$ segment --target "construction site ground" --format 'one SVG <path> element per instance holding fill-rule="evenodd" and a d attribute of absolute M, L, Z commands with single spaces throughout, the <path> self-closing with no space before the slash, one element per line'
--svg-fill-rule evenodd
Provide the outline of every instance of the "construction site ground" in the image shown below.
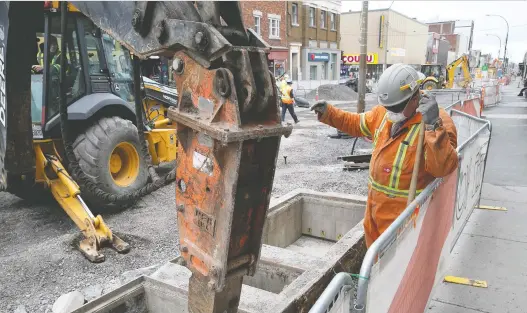
<path fill-rule="evenodd" d="M 527 99 L 516 96 L 519 92 L 518 81 L 513 81 L 510 86 L 505 86 L 502 101 L 499 105 L 486 109 L 483 115 L 492 122 L 492 134 L 484 179 L 481 201 L 482 205 L 505 207 L 508 211 L 474 210 L 462 234 L 458 240 L 446 265 L 448 275 L 486 281 L 489 288 L 481 288 L 450 284 L 442 282 L 437 285 L 428 312 L 433 313 L 499 313 L 503 312 L 516 313 L 526 312 L 527 300 L 525 296 L 527 289 L 526 278 L 527 272 L 527 211 L 524 206 L 527 201 L 527 146 L 524 141 L 527 136 Z"/>
<path fill-rule="evenodd" d="M 132 251 L 126 255 L 120 255 L 109 249 L 105 249 L 106 261 L 99 264 L 92 264 L 82 256 L 75 246 L 81 234 L 57 204 L 33 204 L 6 193 L 0 192 L 0 282 L 0 312 L 50 312 L 54 301 L 62 294 L 75 290 L 80 291 L 90 300 L 130 279 L 144 272 L 149 275 L 149 267 L 163 264 L 179 255 L 175 205 L 174 186 L 169 185 L 145 197 L 135 205 L 119 212 L 103 214 L 104 219 L 117 234 L 131 245 Z M 296 125 L 291 136 L 282 140 L 273 188 L 273 197 L 278 197 L 298 188 L 305 188 L 317 191 L 330 191 L 361 195 L 367 195 L 367 171 L 342 171 L 342 163 L 336 157 L 350 154 L 353 139 L 333 139 L 328 137 L 336 134 L 336 130 L 318 122 L 315 115 L 306 108 L 296 108 L 300 123 Z M 372 146 L 367 141 L 359 140 L 355 150 L 356 154 L 367 153 Z M 349 111 L 356 111 L 356 102 L 337 101 L 336 106 Z M 367 110 L 376 102 L 374 94 L 367 94 Z M 442 107 L 451 103 L 450 95 L 439 101 Z M 285 122 L 292 122 L 292 118 L 287 113 Z"/>

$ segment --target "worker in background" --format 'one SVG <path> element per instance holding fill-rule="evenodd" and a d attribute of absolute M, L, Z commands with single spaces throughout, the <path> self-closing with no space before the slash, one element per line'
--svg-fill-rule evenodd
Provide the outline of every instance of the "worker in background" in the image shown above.
<path fill-rule="evenodd" d="M 283 123 L 285 120 L 285 118 L 286 111 L 287 109 L 294 120 L 295 123 L 298 123 L 299 121 L 294 111 L 294 95 L 292 85 L 292 80 L 288 79 L 286 83 L 280 90 L 281 94 L 282 112 L 281 117 Z"/>
<path fill-rule="evenodd" d="M 370 137 L 373 141 L 373 149 L 370 167 L 368 198 L 364 221 L 365 238 L 368 248 L 381 235 L 406 207 L 413 167 L 415 161 L 420 122 L 424 121 L 426 128 L 417 185 L 416 195 L 436 178 L 445 176 L 453 172 L 458 167 L 457 144 L 457 133 L 454 123 L 445 110 L 439 107 L 433 95 L 425 93 L 421 94 L 419 86 L 421 82 L 416 69 L 404 64 L 394 64 L 380 75 L 378 86 L 378 100 L 380 105 L 373 107 L 371 111 L 359 114 L 347 112 L 336 108 L 324 101 L 319 101 L 310 108 L 317 113 L 319 121 L 334 127 L 355 137 Z"/>
<path fill-rule="evenodd" d="M 59 49 L 58 41 L 55 36 L 49 35 L 49 51 L 50 55 L 49 58 L 51 67 L 50 68 L 52 75 L 59 75 L 60 71 L 60 57 L 63 55 Z M 44 61 L 43 52 L 43 48 L 42 51 L 38 54 L 37 59 L 38 57 L 40 63 L 37 65 L 33 65 L 32 68 L 33 72 L 38 73 L 43 73 Z"/>
<path fill-rule="evenodd" d="M 520 94 L 519 92 L 518 96 L 523 96 L 525 91 L 526 89 L 527 91 L 527 80 L 526 78 L 523 82 L 523 86 L 525 86 L 520 90 Z"/>

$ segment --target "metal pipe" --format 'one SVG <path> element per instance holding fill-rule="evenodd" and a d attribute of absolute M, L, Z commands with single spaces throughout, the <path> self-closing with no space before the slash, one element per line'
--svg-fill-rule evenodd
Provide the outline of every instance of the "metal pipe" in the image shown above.
<path fill-rule="evenodd" d="M 349 273 L 341 272 L 336 274 L 329 284 L 317 300 L 308 313 L 325 313 L 330 305 L 343 287 L 347 285 L 351 285 L 355 282 Z"/>
<path fill-rule="evenodd" d="M 357 109 L 357 113 L 361 113 L 365 111 L 365 102 L 366 80 L 367 52 L 367 37 L 368 15 L 368 1 L 363 1 L 362 6 L 361 18 L 360 27 L 361 31 L 360 42 L 360 49 L 359 72 L 358 91 L 359 93 Z"/>
<path fill-rule="evenodd" d="M 441 178 L 436 178 L 415 198 L 385 231 L 380 236 L 369 248 L 363 260 L 359 276 L 356 302 L 354 308 L 358 312 L 365 310 L 369 279 L 370 279 L 371 270 L 376 260 L 378 255 L 388 244 L 392 242 L 397 233 L 397 229 L 412 215 L 417 207 L 426 201 L 426 200 L 438 186 L 439 186 L 443 179 Z M 456 149 L 458 153 L 480 133 L 483 129 L 488 127 L 489 131 L 491 131 L 492 127 L 491 123 L 487 120 L 479 118 L 458 110 L 452 109 L 451 112 L 462 115 L 479 122 L 485 123 L 485 125 L 480 128 Z"/>
<path fill-rule="evenodd" d="M 61 54 L 59 62 L 60 66 L 59 76 L 60 82 L 59 86 L 60 90 L 59 89 L 60 95 L 60 101 L 61 105 L 66 106 L 67 97 L 66 94 L 67 89 L 66 86 L 66 54 L 67 22 L 67 18 L 68 18 L 67 14 L 68 10 L 66 1 L 61 1 L 60 5 L 61 15 L 61 36 L 62 36 L 60 44 L 60 52 Z M 61 134 L 64 136 L 66 134 Z"/>

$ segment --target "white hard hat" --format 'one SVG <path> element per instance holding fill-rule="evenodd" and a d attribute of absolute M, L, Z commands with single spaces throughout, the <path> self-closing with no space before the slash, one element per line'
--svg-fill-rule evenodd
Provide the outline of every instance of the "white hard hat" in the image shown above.
<path fill-rule="evenodd" d="M 378 100 L 380 104 L 388 108 L 394 106 L 404 103 L 412 97 L 419 88 L 422 81 L 417 72 L 414 68 L 405 64 L 399 63 L 391 66 L 383 72 L 379 79 L 378 86 Z"/>

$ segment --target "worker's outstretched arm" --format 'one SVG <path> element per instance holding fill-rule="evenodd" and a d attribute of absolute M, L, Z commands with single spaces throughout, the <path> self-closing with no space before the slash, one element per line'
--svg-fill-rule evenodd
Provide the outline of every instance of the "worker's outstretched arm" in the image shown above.
<path fill-rule="evenodd" d="M 374 132 L 377 126 L 384 115 L 384 109 L 379 106 L 374 107 L 371 111 L 359 114 L 345 111 L 328 104 L 324 101 L 320 101 L 313 105 L 311 109 L 317 112 L 319 121 L 331 126 L 354 137 L 367 137 L 372 138 Z"/>
<path fill-rule="evenodd" d="M 456 150 L 457 146 L 457 132 L 454 124 L 448 113 L 444 109 L 439 109 L 434 97 L 423 97 L 419 109 L 423 115 L 423 121 L 427 124 L 430 129 L 432 124 L 433 126 L 440 118 L 442 125 L 434 129 L 425 130 L 424 148 L 425 170 L 435 177 L 443 177 L 453 172 L 458 167 L 458 158 Z"/>

